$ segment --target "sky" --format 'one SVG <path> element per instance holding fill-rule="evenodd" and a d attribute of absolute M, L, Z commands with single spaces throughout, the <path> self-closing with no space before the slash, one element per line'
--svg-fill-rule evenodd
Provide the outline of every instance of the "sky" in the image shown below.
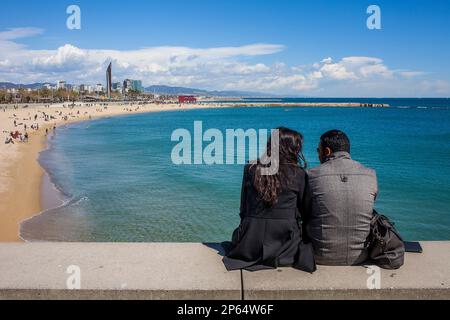
<path fill-rule="evenodd" d="M 291 0 L 146 0 L 111 1 L 103 0 L 76 1 L 56 0 L 2 0 L 0 15 L 0 82 L 28 83 L 65 81 L 75 84 L 105 83 L 105 71 L 109 62 L 113 62 L 113 80 L 119 82 L 126 78 L 141 79 L 145 86 L 156 85 L 180 86 L 214 90 L 240 90 L 271 93 L 288 96 L 340 97 L 450 97 L 450 0 L 373 0 L 313 1 Z M 69 5 L 78 5 L 81 13 L 81 29 L 69 29 L 66 22 L 71 15 L 66 12 Z M 370 5 L 379 5 L 381 29 L 369 29 L 366 24 L 369 17 L 367 10 Z"/>

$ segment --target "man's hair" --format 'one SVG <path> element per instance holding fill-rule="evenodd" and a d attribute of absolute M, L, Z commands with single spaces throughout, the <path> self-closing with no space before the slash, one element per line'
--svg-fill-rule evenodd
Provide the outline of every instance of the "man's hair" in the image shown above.
<path fill-rule="evenodd" d="M 330 148 L 333 153 L 342 151 L 350 153 L 350 142 L 348 136 L 343 132 L 339 130 L 330 130 L 322 135 L 320 139 L 321 145 L 323 149 L 328 148 L 326 147 Z"/>

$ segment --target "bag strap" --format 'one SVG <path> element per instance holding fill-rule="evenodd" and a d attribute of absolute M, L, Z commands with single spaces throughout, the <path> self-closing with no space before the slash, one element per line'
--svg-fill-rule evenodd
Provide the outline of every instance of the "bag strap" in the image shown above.
<path fill-rule="evenodd" d="M 380 242 L 383 247 L 386 245 L 383 238 L 380 233 L 379 230 L 378 226 L 379 220 L 383 218 L 383 216 L 379 214 L 376 210 L 373 210 L 373 215 L 372 219 L 370 223 L 370 231 L 369 235 L 364 244 L 365 248 L 371 247 L 373 243 L 376 239 Z"/>

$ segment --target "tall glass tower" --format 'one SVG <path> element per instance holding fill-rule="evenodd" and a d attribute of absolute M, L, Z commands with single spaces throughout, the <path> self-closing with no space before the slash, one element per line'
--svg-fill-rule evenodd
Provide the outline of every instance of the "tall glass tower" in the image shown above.
<path fill-rule="evenodd" d="M 110 100 L 111 99 L 112 87 L 112 63 L 110 63 L 107 69 L 106 74 L 107 92 L 107 96 Z"/>

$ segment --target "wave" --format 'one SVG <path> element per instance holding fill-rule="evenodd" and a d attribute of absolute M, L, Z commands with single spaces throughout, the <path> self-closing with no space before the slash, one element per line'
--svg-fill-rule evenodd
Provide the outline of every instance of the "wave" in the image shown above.
<path fill-rule="evenodd" d="M 19 234 L 20 239 L 24 241 L 24 242 L 28 242 L 33 241 L 33 242 L 40 241 L 44 240 L 37 240 L 37 237 L 29 237 L 25 234 L 32 234 L 37 231 L 35 226 L 33 226 L 33 222 L 39 219 L 41 223 L 46 220 L 46 217 L 51 215 L 56 214 L 65 208 L 79 205 L 90 200 L 87 196 L 81 196 L 79 197 L 75 197 L 71 199 L 64 201 L 61 205 L 51 208 L 42 211 L 28 219 L 24 220 L 20 223 Z"/>

